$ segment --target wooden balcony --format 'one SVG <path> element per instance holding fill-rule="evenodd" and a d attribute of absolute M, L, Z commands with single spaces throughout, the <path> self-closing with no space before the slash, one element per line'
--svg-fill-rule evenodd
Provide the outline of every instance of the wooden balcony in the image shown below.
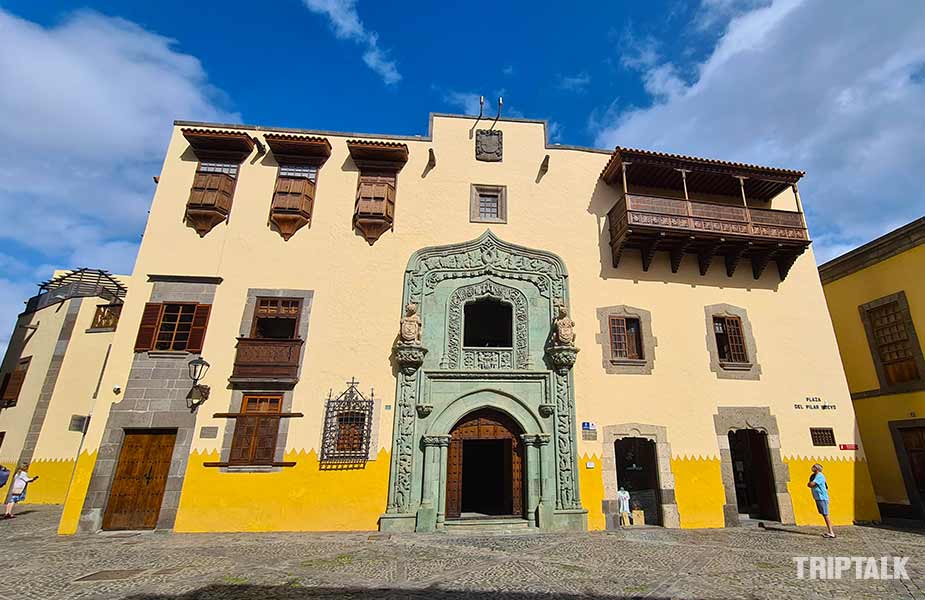
<path fill-rule="evenodd" d="M 217 224 L 227 219 L 231 209 L 235 185 L 235 178 L 223 173 L 197 172 L 194 179 L 187 205 L 186 216 L 187 223 L 202 237 L 212 229 Z"/>
<path fill-rule="evenodd" d="M 647 271 L 656 252 L 662 250 L 669 252 L 672 272 L 677 272 L 684 254 L 697 255 L 700 275 L 706 274 L 715 256 L 723 256 L 727 275 L 732 277 L 742 257 L 751 260 L 754 279 L 759 279 L 770 261 L 775 260 L 781 280 L 785 279 L 794 262 L 810 243 L 802 214 L 798 212 L 764 209 L 741 206 L 635 194 L 623 194 L 608 214 L 613 266 L 617 267 L 625 249 L 640 250 L 643 270 Z"/>
<path fill-rule="evenodd" d="M 355 205 L 354 224 L 371 246 L 384 232 L 392 227 L 394 218 L 396 191 L 394 183 L 388 182 L 369 182 L 361 180 L 358 187 Z"/>
<path fill-rule="evenodd" d="M 231 381 L 246 382 L 254 381 L 292 383 L 297 382 L 303 339 L 272 339 L 239 337 L 237 345 L 237 349 Z"/>
<path fill-rule="evenodd" d="M 270 221 L 275 224 L 284 240 L 288 240 L 302 227 L 311 222 L 315 192 L 315 183 L 309 179 L 301 177 L 286 177 L 280 176 L 277 180 L 271 208 Z"/>

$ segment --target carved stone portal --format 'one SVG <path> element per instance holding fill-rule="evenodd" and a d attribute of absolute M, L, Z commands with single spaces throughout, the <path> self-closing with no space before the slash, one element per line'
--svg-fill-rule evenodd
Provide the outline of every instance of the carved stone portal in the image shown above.
<path fill-rule="evenodd" d="M 502 160 L 503 146 L 503 138 L 501 130 L 477 130 L 476 135 L 476 159 L 480 161 L 495 162 L 499 162 Z"/>
<path fill-rule="evenodd" d="M 563 262 L 553 254 L 509 244 L 486 231 L 480 238 L 463 243 L 422 249 L 412 256 L 405 271 L 403 303 L 407 306 L 393 354 L 398 368 L 388 505 L 379 522 L 382 531 L 431 531 L 442 529 L 447 518 L 447 449 L 426 442 L 448 435 L 455 425 L 474 411 L 491 408 L 511 416 L 530 443 L 526 444 L 523 474 L 525 486 L 521 517 L 540 530 L 586 530 L 587 516 L 580 499 L 573 382 L 570 370 L 579 351 L 574 344 L 574 324 L 568 316 L 568 277 Z M 465 303 L 488 297 L 511 306 L 512 339 L 509 347 L 464 346 Z M 500 135 L 497 155 L 500 159 Z"/>

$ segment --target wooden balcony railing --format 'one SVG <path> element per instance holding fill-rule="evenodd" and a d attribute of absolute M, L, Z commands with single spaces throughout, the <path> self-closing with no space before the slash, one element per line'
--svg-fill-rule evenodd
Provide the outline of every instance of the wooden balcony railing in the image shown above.
<path fill-rule="evenodd" d="M 237 380 L 286 381 L 293 382 L 297 381 L 303 339 L 272 339 L 239 337 L 237 345 L 237 350 L 231 380 Z"/>
<path fill-rule="evenodd" d="M 315 191 L 315 184 L 312 180 L 302 177 L 286 177 L 280 176 L 277 180 L 271 207 L 270 221 L 276 225 L 282 237 L 287 241 L 297 231 L 306 224 L 310 223 L 312 216 Z"/>
<path fill-rule="evenodd" d="M 731 277 L 740 258 L 751 257 L 757 279 L 770 259 L 774 259 L 777 263 L 783 279 L 796 257 L 810 244 L 802 214 L 798 212 L 763 209 L 725 204 L 633 194 L 626 194 L 621 196 L 608 213 L 614 267 L 618 265 L 622 252 L 628 248 L 638 249 L 642 252 L 643 268 L 646 272 L 656 250 L 670 250 L 672 271 L 677 273 L 683 254 L 698 254 L 701 274 L 705 274 L 714 254 L 726 256 L 727 272 Z"/>

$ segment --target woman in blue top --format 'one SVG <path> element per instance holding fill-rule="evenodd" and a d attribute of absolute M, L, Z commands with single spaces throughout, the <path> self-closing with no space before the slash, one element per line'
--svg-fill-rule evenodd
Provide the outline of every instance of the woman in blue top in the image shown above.
<path fill-rule="evenodd" d="M 827 531 L 823 537 L 832 538 L 836 537 L 832 527 L 829 515 L 829 497 L 827 483 L 825 477 L 822 472 L 823 468 L 819 463 L 812 465 L 812 474 L 807 485 L 811 489 L 818 511 L 823 517 L 826 523 Z"/>

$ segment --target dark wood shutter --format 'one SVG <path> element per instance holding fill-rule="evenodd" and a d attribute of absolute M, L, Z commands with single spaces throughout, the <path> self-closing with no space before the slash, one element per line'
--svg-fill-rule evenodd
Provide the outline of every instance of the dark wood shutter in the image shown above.
<path fill-rule="evenodd" d="M 240 416 L 235 419 L 235 427 L 233 435 L 232 444 L 229 460 L 229 464 L 235 465 L 250 464 L 253 439 L 257 431 L 258 417 L 252 416 Z"/>
<path fill-rule="evenodd" d="M 274 457 L 279 427 L 280 419 L 278 416 L 266 416 L 257 418 L 256 436 L 253 455 L 253 464 L 270 464 L 274 461 Z"/>
<path fill-rule="evenodd" d="M 643 358 L 643 351 L 641 339 L 640 320 L 633 318 L 625 319 L 626 327 L 627 358 L 639 360 Z"/>
<path fill-rule="evenodd" d="M 31 357 L 20 360 L 13 372 L 9 374 L 2 397 L 2 404 L 5 406 L 12 406 L 16 404 L 28 370 L 31 361 Z"/>
<path fill-rule="evenodd" d="M 210 313 L 211 308 L 211 304 L 199 304 L 196 307 L 192 321 L 188 342 L 186 350 L 191 353 L 200 353 L 202 350 Z"/>
<path fill-rule="evenodd" d="M 163 306 L 161 303 L 146 303 L 143 313 L 138 333 L 135 344 L 135 352 L 142 352 L 151 350 L 155 340 Z"/>
<path fill-rule="evenodd" d="M 627 358 L 627 352 L 626 319 L 613 316 L 610 319 L 610 335 L 612 355 L 615 358 Z"/>
<path fill-rule="evenodd" d="M 730 361 L 744 363 L 748 362 L 748 357 L 743 337 L 741 321 L 738 317 L 726 317 L 725 322 L 727 339 L 730 352 Z"/>

